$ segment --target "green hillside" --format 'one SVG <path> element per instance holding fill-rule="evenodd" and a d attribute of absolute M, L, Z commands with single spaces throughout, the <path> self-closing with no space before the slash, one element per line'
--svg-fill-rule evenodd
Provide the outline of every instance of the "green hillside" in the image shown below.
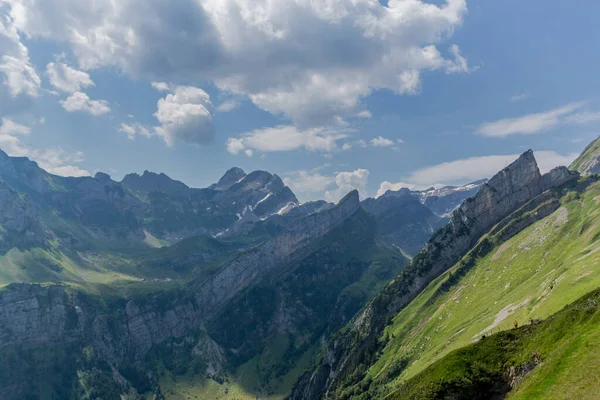
<path fill-rule="evenodd" d="M 596 169 L 596 165 L 597 161 L 600 156 L 600 138 L 598 138 L 591 142 L 570 166 L 569 169 L 577 171 L 583 174 L 593 173 L 597 172 Z"/>
<path fill-rule="evenodd" d="M 368 388 L 379 397 L 395 391 L 401 384 L 451 352 L 479 340 L 483 336 L 512 328 L 515 320 L 522 325 L 529 322 L 531 318 L 547 318 L 591 290 L 600 286 L 600 210 L 600 183 L 594 183 L 583 190 L 566 190 L 560 199 L 560 207 L 550 215 L 534 223 L 507 241 L 502 241 L 503 231 L 499 230 L 481 239 L 478 246 L 455 266 L 434 281 L 391 321 L 381 338 L 385 345 L 376 362 L 364 370 L 362 380 L 339 391 L 341 399 L 358 395 Z M 515 219 L 505 226 L 504 230 L 539 211 L 539 208 Z"/>
<path fill-rule="evenodd" d="M 507 399 L 596 399 L 600 389 L 600 380 L 595 372 L 600 368 L 600 347 L 596 345 L 600 339 L 600 312 L 597 304 L 600 297 L 600 289 L 587 294 L 544 321 L 509 330 L 481 339 L 475 344 L 456 350 L 414 377 L 397 390 L 388 395 L 387 399 L 436 399 L 450 397 L 454 399 L 484 399 L 508 394 Z M 510 392 L 511 386 L 517 387 Z"/>

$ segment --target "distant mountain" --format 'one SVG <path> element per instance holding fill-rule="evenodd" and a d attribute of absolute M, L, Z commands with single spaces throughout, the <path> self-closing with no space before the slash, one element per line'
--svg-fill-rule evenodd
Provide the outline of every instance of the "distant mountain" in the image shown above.
<path fill-rule="evenodd" d="M 448 216 L 468 198 L 473 197 L 488 180 L 487 179 L 483 179 L 465 185 L 455 186 L 447 186 L 437 189 L 432 188 L 424 191 L 418 191 L 415 193 L 420 199 L 422 203 L 438 216 Z"/>
<path fill-rule="evenodd" d="M 402 189 L 398 191 L 389 191 L 377 198 L 368 198 L 361 203 L 363 207 L 375 217 L 378 234 L 392 244 L 397 246 L 412 255 L 417 254 L 427 240 L 438 226 L 442 218 L 434 214 L 429 208 L 422 204 L 418 196 L 413 192 L 407 189 Z"/>
<path fill-rule="evenodd" d="M 416 191 L 403 188 L 397 191 L 388 191 L 379 197 L 366 199 L 361 203 L 365 209 L 376 217 L 378 233 L 390 243 L 399 247 L 411 255 L 416 255 L 434 231 L 446 222 L 449 215 L 467 199 L 475 195 L 487 180 L 485 179 L 461 186 L 448 186 L 437 189 L 433 188 L 421 191 Z"/>
<path fill-rule="evenodd" d="M 239 169 L 231 169 L 216 185 L 203 189 L 194 189 L 165 175 L 146 171 L 141 175 L 129 174 L 120 182 L 113 181 L 108 174 L 98 173 L 93 177 L 69 178 L 52 175 L 38 167 L 36 163 L 24 158 L 10 157 L 0 151 L 0 178 L 3 182 L 4 192 L 0 192 L 0 205 L 4 202 L 3 212 L 6 218 L 12 218 L 12 222 L 5 220 L 4 224 L 9 231 L 16 230 L 16 234 L 3 237 L 11 243 L 0 246 L 8 249 L 14 244 L 20 245 L 35 244 L 53 237 L 72 246 L 85 245 L 98 239 L 114 243 L 122 247 L 142 244 L 148 235 L 167 242 L 174 242 L 197 234 L 214 235 L 222 234 L 234 228 L 242 219 L 255 221 L 275 214 L 285 208 L 298 205 L 297 198 L 278 176 L 264 171 L 256 171 L 248 175 Z M 27 217 L 35 214 L 38 226 L 34 229 L 25 223 Z M 74 224 L 79 227 L 77 235 L 70 227 Z M 9 200 L 16 195 L 20 201 Z M 21 234 L 21 239 L 13 239 Z M 29 233 L 22 234 L 27 228 Z"/>

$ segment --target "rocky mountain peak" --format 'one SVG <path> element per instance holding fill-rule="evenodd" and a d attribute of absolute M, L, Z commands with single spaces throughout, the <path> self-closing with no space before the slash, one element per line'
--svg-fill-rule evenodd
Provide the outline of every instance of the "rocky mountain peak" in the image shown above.
<path fill-rule="evenodd" d="M 94 175 L 94 179 L 104 182 L 106 181 L 110 181 L 111 179 L 110 175 L 102 172 L 98 172 Z"/>
<path fill-rule="evenodd" d="M 124 177 L 121 183 L 125 186 L 132 190 L 142 192 L 147 192 L 160 191 L 171 194 L 182 192 L 188 190 L 188 186 L 181 182 L 173 179 L 163 173 L 156 173 L 146 170 L 141 176 L 136 173 L 129 174 Z"/>
<path fill-rule="evenodd" d="M 210 188 L 214 190 L 218 190 L 220 191 L 229 189 L 233 185 L 238 182 L 245 177 L 246 177 L 246 173 L 242 169 L 237 167 L 233 167 L 227 171 L 219 180 L 216 184 L 213 184 Z"/>
<path fill-rule="evenodd" d="M 356 189 L 351 191 L 347 194 L 338 202 L 337 207 L 348 207 L 346 208 L 357 210 L 360 206 L 359 192 Z"/>

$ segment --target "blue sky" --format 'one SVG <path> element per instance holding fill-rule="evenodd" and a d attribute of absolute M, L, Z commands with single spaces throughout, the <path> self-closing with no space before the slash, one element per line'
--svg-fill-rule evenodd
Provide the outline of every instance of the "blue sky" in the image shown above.
<path fill-rule="evenodd" d="M 406 186 L 415 188 L 467 182 L 489 176 L 526 149 L 533 148 L 543 170 L 568 162 L 600 132 L 600 81 L 598 77 L 600 29 L 595 18 L 600 12 L 600 3 L 590 0 L 566 1 L 521 1 L 455 0 L 426 3 L 416 0 L 390 1 L 383 5 L 371 0 L 339 1 L 269 0 L 149 0 L 97 1 L 84 7 L 79 0 L 0 0 L 0 79 L 0 147 L 12 155 L 27 155 L 55 174 L 82 175 L 104 171 L 119 179 L 128 172 L 159 171 L 198 188 L 216 181 L 229 168 L 236 165 L 248 171 L 260 169 L 281 175 L 302 200 L 322 198 L 336 200 L 355 187 L 363 197 Z"/>

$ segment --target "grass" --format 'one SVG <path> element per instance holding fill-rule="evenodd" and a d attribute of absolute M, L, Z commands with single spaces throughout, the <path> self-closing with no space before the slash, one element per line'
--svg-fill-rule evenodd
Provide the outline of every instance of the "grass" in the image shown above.
<path fill-rule="evenodd" d="M 600 308 L 590 304 L 588 299 L 600 299 L 600 289 L 587 294 L 541 323 L 501 332 L 451 353 L 411 379 L 405 384 L 388 395 L 386 399 L 431 399 L 452 397 L 456 399 L 479 398 L 491 398 L 494 394 L 504 396 L 508 393 L 507 399 L 596 399 L 600 389 L 600 380 L 596 374 L 600 369 L 600 348 L 596 345 L 600 337 Z M 511 392 L 509 381 L 516 377 L 521 383 Z M 516 373 L 509 374 L 511 366 Z"/>
<path fill-rule="evenodd" d="M 582 170 L 588 167 L 590 162 L 600 153 L 600 138 L 595 140 L 588 145 L 577 159 L 570 165 L 569 169 L 582 172 Z"/>
<path fill-rule="evenodd" d="M 571 192 L 561 200 L 563 206 L 551 215 L 533 224 L 476 262 L 475 266 L 454 285 L 444 285 L 458 269 L 457 265 L 430 284 L 413 302 L 398 314 L 386 329 L 381 340 L 388 342 L 379 358 L 369 369 L 366 376 L 390 390 L 416 375 L 451 352 L 479 340 L 482 336 L 512 328 L 514 319 L 523 325 L 531 318 L 547 318 L 592 289 L 600 286 L 600 184 L 596 183 L 581 194 Z M 398 369 L 398 360 L 406 360 L 404 367 Z"/>

